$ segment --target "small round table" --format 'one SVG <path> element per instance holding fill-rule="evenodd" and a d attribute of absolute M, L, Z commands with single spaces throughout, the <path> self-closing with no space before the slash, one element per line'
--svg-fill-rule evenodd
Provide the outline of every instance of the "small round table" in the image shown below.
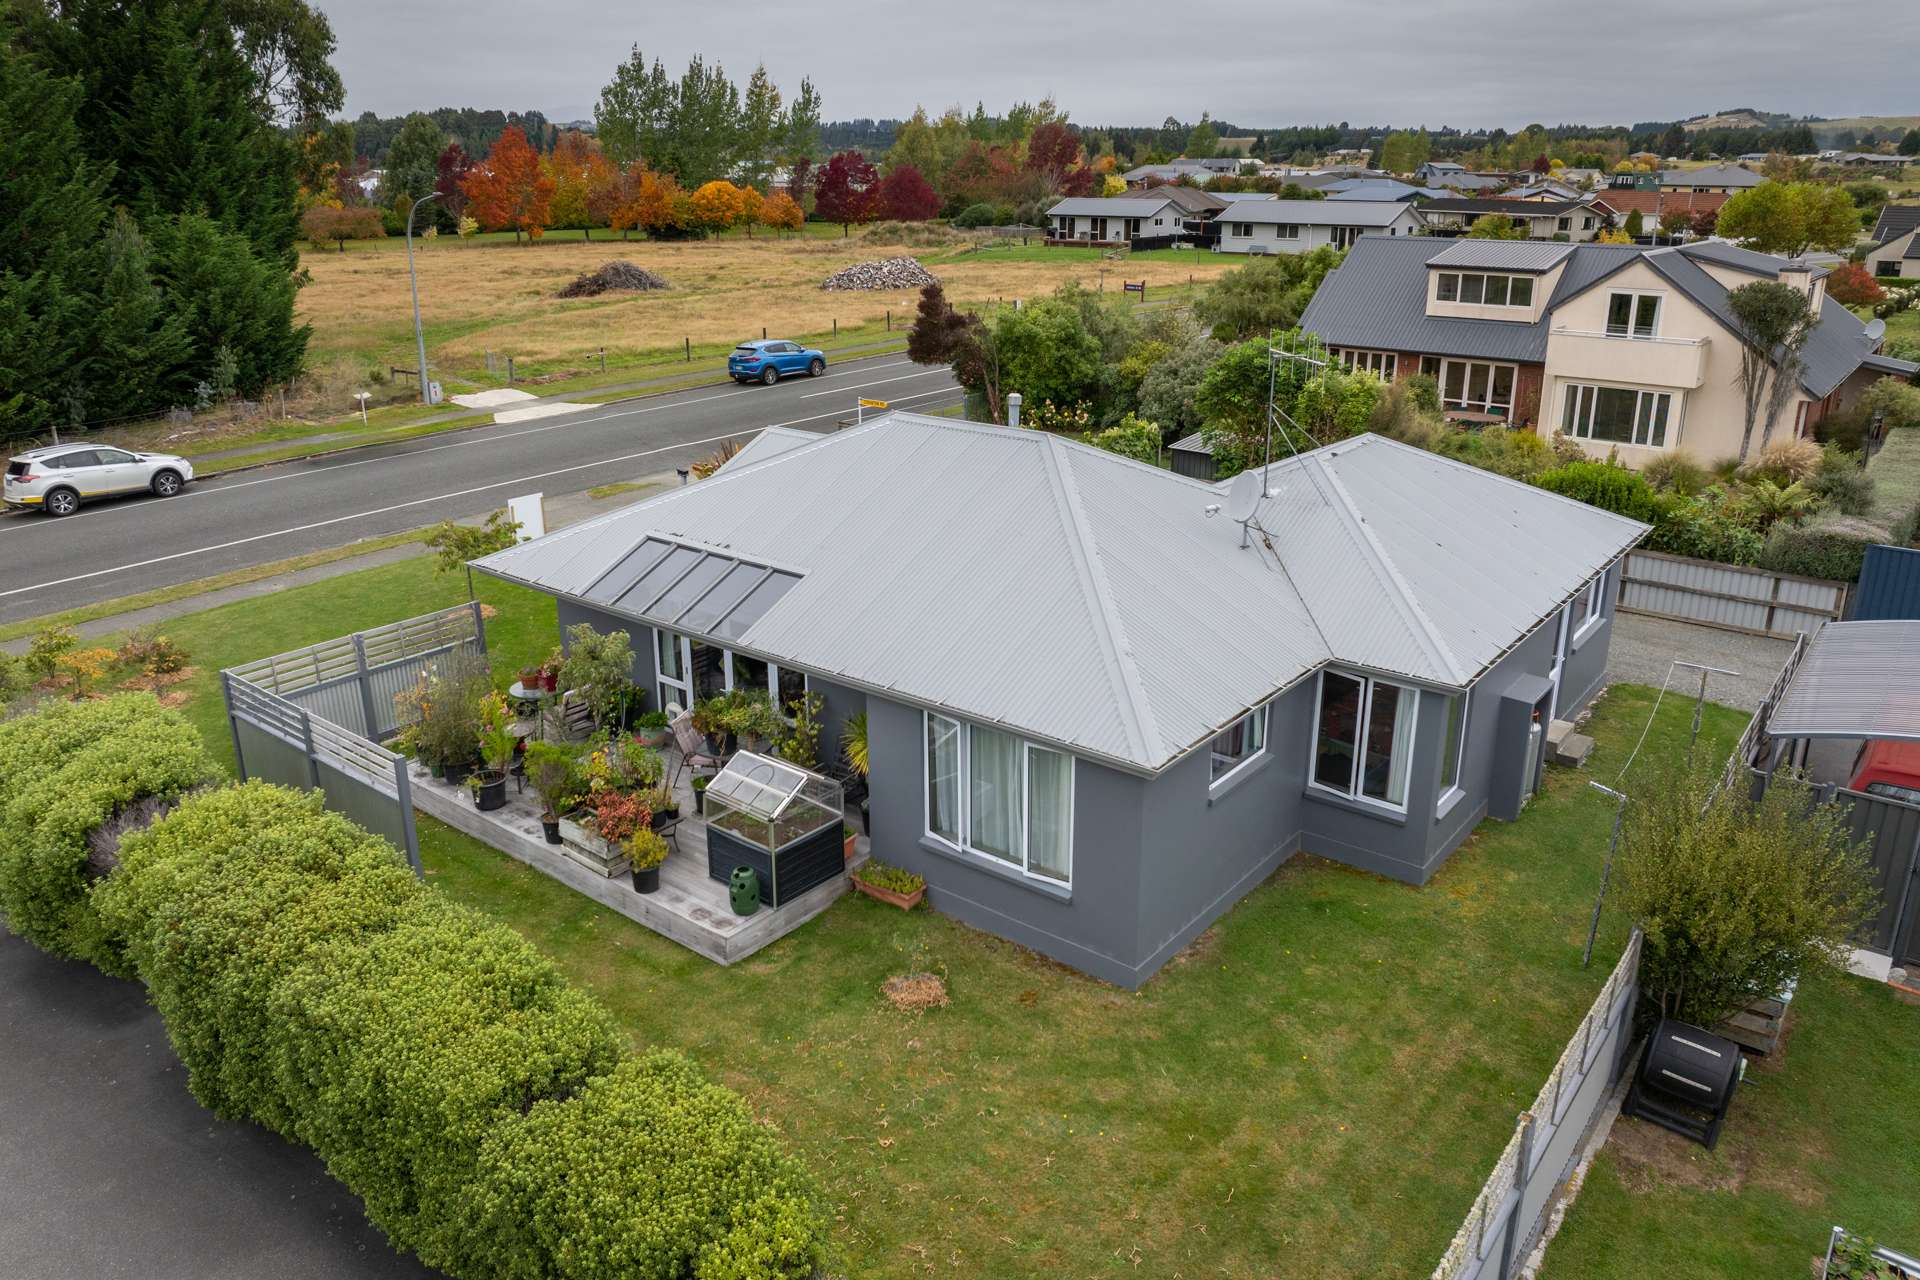
<path fill-rule="evenodd" d="M 531 704 L 534 712 L 537 738 L 545 741 L 547 710 L 558 697 L 557 692 L 539 688 L 527 688 L 517 681 L 508 688 L 507 696 L 509 700 L 520 703 Z"/>

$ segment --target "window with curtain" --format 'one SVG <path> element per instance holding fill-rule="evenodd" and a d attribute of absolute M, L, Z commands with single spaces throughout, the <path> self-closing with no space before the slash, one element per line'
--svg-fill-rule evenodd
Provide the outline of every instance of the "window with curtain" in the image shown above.
<path fill-rule="evenodd" d="M 1412 758 L 1418 691 L 1379 680 L 1332 671 L 1322 672 L 1313 779 L 1315 785 L 1347 795 L 1372 800 L 1396 808 L 1406 807 Z"/>
<path fill-rule="evenodd" d="M 1073 823 L 1073 759 L 1069 755 L 1033 744 L 1003 731 L 979 725 L 968 725 L 927 713 L 927 833 L 952 846 L 995 859 L 1026 874 L 1063 885 L 1070 884 Z"/>
<path fill-rule="evenodd" d="M 1264 705 L 1243 716 L 1213 739 L 1210 750 L 1210 783 L 1217 783 L 1263 753 L 1268 708 Z"/>

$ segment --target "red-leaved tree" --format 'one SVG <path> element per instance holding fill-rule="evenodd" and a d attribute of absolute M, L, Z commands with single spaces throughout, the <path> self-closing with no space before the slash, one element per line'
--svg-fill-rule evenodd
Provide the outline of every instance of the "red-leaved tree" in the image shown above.
<path fill-rule="evenodd" d="M 844 235 L 850 235 L 850 225 L 871 221 L 877 215 L 879 178 L 876 168 L 864 156 L 854 151 L 843 151 L 832 156 L 820 172 L 815 188 L 815 211 L 822 219 L 842 225 Z"/>
<path fill-rule="evenodd" d="M 1028 141 L 1025 168 L 1042 175 L 1049 191 L 1058 191 L 1068 174 L 1079 165 L 1081 148 L 1079 135 L 1064 123 L 1049 122 L 1036 127 Z"/>
<path fill-rule="evenodd" d="M 1886 292 L 1865 267 L 1857 263 L 1847 263 L 1834 268 L 1827 277 L 1826 291 L 1829 296 L 1849 307 L 1874 305 L 1885 300 Z"/>
<path fill-rule="evenodd" d="M 882 180 L 877 191 L 881 217 L 901 221 L 924 221 L 934 217 L 941 211 L 940 197 L 916 167 L 902 163 Z"/>
<path fill-rule="evenodd" d="M 518 240 L 522 231 L 537 239 L 550 222 L 552 201 L 556 184 L 518 126 L 510 126 L 505 129 L 486 158 L 467 175 L 463 187 L 469 199 L 471 214 L 488 230 L 512 228 Z"/>
<path fill-rule="evenodd" d="M 455 223 L 466 213 L 468 201 L 463 184 L 472 167 L 472 160 L 459 142 L 449 142 L 437 158 L 435 189 L 440 194 L 440 203 Z"/>

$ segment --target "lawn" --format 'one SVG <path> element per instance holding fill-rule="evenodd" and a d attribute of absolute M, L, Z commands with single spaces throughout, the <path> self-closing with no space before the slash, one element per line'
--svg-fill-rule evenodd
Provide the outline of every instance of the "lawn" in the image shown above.
<path fill-rule="evenodd" d="M 1741 1086 L 1720 1145 L 1711 1153 L 1637 1120 L 1622 1120 L 1591 1170 L 1579 1199 L 1547 1255 L 1543 1280 L 1635 1280 L 1648 1276 L 1807 1276 L 1810 1261 L 1822 1255 L 1830 1226 L 1839 1224 L 1904 1253 L 1920 1252 L 1920 1117 L 1913 1095 L 1916 1063 L 1920 1063 L 1920 1009 L 1902 1002 L 1892 987 L 1822 973 L 1802 983 L 1784 1053 L 1778 1060 L 1756 1063 Z"/>
<path fill-rule="evenodd" d="M 970 252 L 963 241 L 919 248 L 857 234 L 850 238 L 804 236 L 678 241 L 558 238 L 516 245 L 509 240 L 472 244 L 445 237 L 415 247 L 429 362 L 447 379 L 490 383 L 486 355 L 512 356 L 525 372 L 587 371 L 604 345 L 610 366 L 626 367 L 683 352 L 690 341 L 696 356 L 760 334 L 811 338 L 883 325 L 890 310 L 897 326 L 911 317 L 918 291 L 826 292 L 818 287 L 828 275 L 854 262 L 900 255 L 917 256 L 940 277 L 956 303 L 1042 295 L 1070 279 L 1098 288 L 1104 264 L 1110 290 L 1118 290 L 1118 276 L 1149 280 L 1149 297 L 1164 287 L 1207 279 L 1238 264 L 1213 254 L 1144 253 L 1130 262 L 1110 263 L 1094 250 L 1011 246 Z M 351 244 L 347 252 L 307 249 L 301 264 L 312 276 L 298 297 L 299 318 L 314 327 L 311 351 L 314 366 L 414 366 L 407 261 L 391 241 Z M 576 276 L 614 258 L 628 259 L 667 278 L 671 290 L 565 301 L 553 296 Z"/>
<path fill-rule="evenodd" d="M 1520 823 L 1489 825 L 1421 890 L 1306 858 L 1289 863 L 1136 995 L 1116 990 L 926 910 L 907 915 L 855 896 L 749 961 L 722 969 L 446 827 L 421 823 L 428 875 L 448 893 L 514 925 L 608 1004 L 638 1045 L 677 1045 L 746 1097 L 818 1174 L 830 1200 L 842 1270 L 851 1275 L 1158 1276 L 1425 1277 L 1617 953 L 1627 925 L 1609 916 L 1592 970 L 1578 965 L 1609 812 L 1578 774 L 1557 771 Z M 186 711 L 229 759 L 215 673 L 219 667 L 460 601 L 465 579 L 435 574 L 424 557 L 190 615 L 167 627 L 199 665 Z M 553 605 L 529 592 L 483 583 L 497 668 L 508 671 L 553 643 Z M 1598 705 L 1594 773 L 1611 779 L 1647 720 L 1652 691 L 1623 686 Z M 886 976 L 921 969 L 945 975 L 953 1005 L 918 1016 L 894 1012 L 878 993 Z M 1684 746 L 1691 706 L 1667 700 L 1628 781 L 1653 775 Z M 1710 707 L 1706 731 L 1715 751 L 1728 745 L 1744 717 Z"/>

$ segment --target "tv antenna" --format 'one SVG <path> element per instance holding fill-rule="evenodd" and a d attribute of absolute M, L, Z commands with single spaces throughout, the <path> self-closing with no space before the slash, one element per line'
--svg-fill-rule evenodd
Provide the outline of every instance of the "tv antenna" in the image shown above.
<path fill-rule="evenodd" d="M 1272 446 L 1276 425 L 1283 424 L 1279 434 L 1296 461 L 1300 455 L 1286 427 L 1312 441 L 1314 437 L 1281 408 L 1278 393 L 1278 378 L 1281 367 L 1288 368 L 1290 387 L 1298 370 L 1302 388 L 1321 383 L 1330 364 L 1330 354 L 1317 335 L 1292 329 L 1275 342 L 1271 338 L 1267 349 L 1269 364 L 1269 389 L 1266 418 L 1265 457 L 1262 469 L 1263 481 L 1273 461 Z M 1307 478 L 1324 505 L 1327 499 L 1311 470 L 1307 470 Z"/>

